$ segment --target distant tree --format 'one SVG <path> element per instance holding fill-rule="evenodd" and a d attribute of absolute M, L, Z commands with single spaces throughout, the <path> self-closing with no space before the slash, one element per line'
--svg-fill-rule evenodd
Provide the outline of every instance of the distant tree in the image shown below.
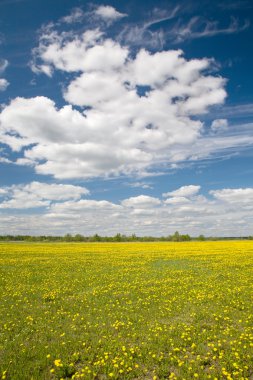
<path fill-rule="evenodd" d="M 186 235 L 181 235 L 181 240 L 184 241 L 190 241 L 191 239 L 190 235 L 188 234 L 184 234 Z"/>
<path fill-rule="evenodd" d="M 198 240 L 203 241 L 207 240 L 206 239 L 204 235 L 202 233 L 200 236 L 199 234 Z"/>
<path fill-rule="evenodd" d="M 84 241 L 84 236 L 80 234 L 76 234 L 74 238 L 74 240 L 80 242 L 80 241 Z"/>
<path fill-rule="evenodd" d="M 174 241 L 179 242 L 177 241 L 181 241 L 181 237 L 178 231 L 177 230 L 174 234 L 174 235 L 171 236 L 171 240 Z"/>
<path fill-rule="evenodd" d="M 92 237 L 92 241 L 96 241 L 97 242 L 102 240 L 102 238 L 97 234 L 96 234 Z"/>
<path fill-rule="evenodd" d="M 120 233 L 117 233 L 114 237 L 114 239 L 113 240 L 117 242 L 118 242 L 122 241 L 122 237 Z"/>
<path fill-rule="evenodd" d="M 72 241 L 73 239 L 71 234 L 69 233 L 68 233 L 64 235 L 64 240 L 68 242 Z"/>

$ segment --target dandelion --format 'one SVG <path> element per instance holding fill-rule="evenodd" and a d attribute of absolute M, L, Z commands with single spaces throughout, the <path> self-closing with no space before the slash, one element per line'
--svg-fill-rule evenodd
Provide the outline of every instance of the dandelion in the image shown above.
<path fill-rule="evenodd" d="M 58 359 L 54 360 L 54 365 L 57 367 L 62 367 L 63 365 L 61 361 L 61 359 Z"/>

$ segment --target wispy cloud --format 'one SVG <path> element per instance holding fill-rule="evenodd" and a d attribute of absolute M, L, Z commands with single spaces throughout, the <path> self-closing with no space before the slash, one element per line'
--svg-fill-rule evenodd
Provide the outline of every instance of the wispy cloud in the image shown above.
<path fill-rule="evenodd" d="M 60 19 L 60 23 L 61 22 L 68 24 L 79 22 L 81 22 L 83 20 L 84 14 L 83 10 L 80 8 L 74 8 L 69 15 L 66 16 Z"/>
<path fill-rule="evenodd" d="M 230 22 L 228 26 L 224 27 L 220 27 L 218 21 L 212 21 L 206 20 L 198 16 L 194 16 L 187 22 L 182 21 L 178 21 L 169 32 L 167 32 L 166 36 L 175 42 L 173 43 L 178 43 L 182 42 L 186 40 L 192 40 L 194 39 L 211 37 L 224 34 L 232 34 L 241 32 L 248 28 L 250 24 L 249 20 L 245 20 L 241 25 L 236 18 L 232 17 Z"/>
<path fill-rule="evenodd" d="M 164 22 L 169 21 L 175 18 L 179 11 L 180 7 L 176 6 L 170 10 L 164 10 L 156 8 L 153 11 L 148 21 L 143 22 L 138 24 L 126 24 L 119 35 L 118 40 L 126 44 L 137 46 L 144 46 L 156 49 L 161 49 L 164 45 L 166 41 L 166 32 L 161 28 L 154 30 L 153 27 L 158 25 Z"/>
<path fill-rule="evenodd" d="M 187 19 L 183 9 L 177 6 L 168 11 L 157 9 L 154 10 L 149 20 L 137 25 L 127 24 L 124 26 L 118 37 L 119 41 L 129 45 L 142 46 L 157 49 L 162 49 L 166 42 L 174 44 L 182 43 L 187 40 L 212 37 L 219 35 L 233 34 L 241 32 L 247 29 L 250 25 L 250 21 L 246 19 L 242 23 L 236 17 L 231 17 L 230 21 L 226 26 L 222 26 L 217 20 L 211 21 L 200 16 L 194 16 Z"/>
<path fill-rule="evenodd" d="M 152 13 L 152 19 L 144 24 L 144 27 L 147 28 L 172 19 L 175 18 L 178 13 L 180 9 L 180 6 L 176 6 L 170 11 L 155 8 Z"/>
<path fill-rule="evenodd" d="M 0 74 L 4 72 L 8 65 L 8 61 L 5 59 L 0 59 Z"/>
<path fill-rule="evenodd" d="M 128 186 L 134 188 L 150 189 L 154 189 L 153 188 L 150 183 L 145 182 L 141 181 L 142 182 L 132 182 L 125 184 Z"/>
<path fill-rule="evenodd" d="M 220 108 L 218 108 L 212 112 L 212 116 L 215 115 L 215 117 L 220 118 L 228 118 L 233 119 L 244 118 L 248 118 L 253 116 L 253 103 L 246 103 L 248 104 L 232 105 L 223 106 Z"/>
<path fill-rule="evenodd" d="M 8 61 L 4 59 L 0 59 L 0 74 L 4 73 L 4 72 L 8 65 Z M 0 78 L 0 91 L 5 91 L 9 84 L 9 83 L 6 79 L 2 78 Z"/>

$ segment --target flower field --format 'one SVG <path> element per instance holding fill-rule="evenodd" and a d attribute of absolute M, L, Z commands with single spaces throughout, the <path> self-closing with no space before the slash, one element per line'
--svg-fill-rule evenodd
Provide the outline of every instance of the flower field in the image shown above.
<path fill-rule="evenodd" d="M 46 244 L 0 243 L 0 379 L 22 380 L 49 379 L 136 379 L 153 380 L 174 379 L 253 379 L 253 241 L 233 242 L 142 243 L 92 243 L 80 244 L 64 243 Z"/>

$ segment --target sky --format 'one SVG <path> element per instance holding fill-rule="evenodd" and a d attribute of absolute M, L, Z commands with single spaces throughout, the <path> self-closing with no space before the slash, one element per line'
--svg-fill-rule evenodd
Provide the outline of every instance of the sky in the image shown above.
<path fill-rule="evenodd" d="M 253 235 L 253 48 L 253 4 L 251 0 L 196 1 L 156 0 L 135 1 L 33 0 L 0 0 L 0 234 L 63 235 L 67 233 L 89 235 L 97 233 L 103 235 L 128 234 L 166 236 L 177 231 L 195 236 L 244 236 Z"/>

